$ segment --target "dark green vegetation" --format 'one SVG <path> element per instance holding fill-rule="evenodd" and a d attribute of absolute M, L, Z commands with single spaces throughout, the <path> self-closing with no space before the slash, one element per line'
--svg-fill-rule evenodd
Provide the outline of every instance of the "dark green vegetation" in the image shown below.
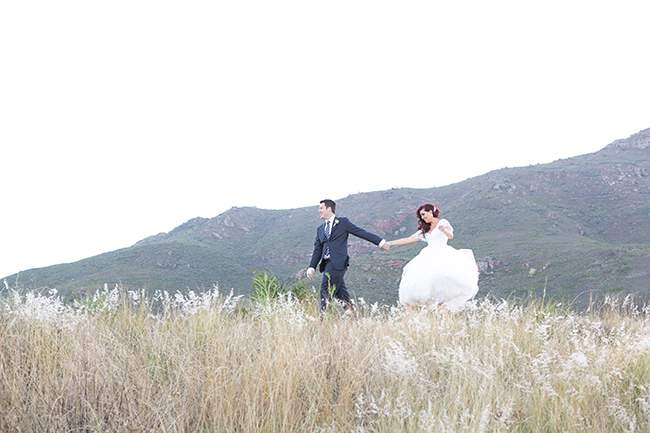
<path fill-rule="evenodd" d="M 416 231 L 415 209 L 423 202 L 438 202 L 445 218 L 455 227 L 455 239 L 449 243 L 456 248 L 471 248 L 482 268 L 479 297 L 489 294 L 497 297 L 526 296 L 530 292 L 581 302 L 608 294 L 633 293 L 646 297 L 650 294 L 650 132 L 649 128 L 625 140 L 618 140 L 598 152 L 535 166 L 502 169 L 449 186 L 429 189 L 399 189 L 357 194 L 338 200 L 338 215 L 349 217 L 356 224 L 389 239 L 407 236 Z M 320 222 L 316 206 L 322 197 L 314 197 L 314 207 L 286 210 L 266 210 L 255 208 L 234 208 L 214 218 L 195 218 L 169 232 L 147 238 L 130 247 L 72 263 L 25 271 L 7 278 L 8 284 L 28 288 L 55 287 L 65 294 L 96 289 L 106 284 L 120 283 L 127 287 L 171 290 L 206 289 L 217 283 L 223 292 L 234 288 L 235 294 L 249 294 L 255 270 L 266 270 L 286 285 L 291 285 L 308 265 L 316 229 Z M 347 280 L 355 295 L 371 302 L 395 303 L 402 266 L 424 247 L 424 243 L 392 248 L 387 254 L 364 241 L 351 237 L 350 250 L 352 261 Z"/>

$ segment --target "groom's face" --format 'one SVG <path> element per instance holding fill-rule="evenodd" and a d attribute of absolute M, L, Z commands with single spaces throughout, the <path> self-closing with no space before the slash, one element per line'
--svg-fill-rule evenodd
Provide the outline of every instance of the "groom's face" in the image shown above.
<path fill-rule="evenodd" d="M 322 219 L 326 220 L 330 218 L 333 214 L 331 207 L 325 207 L 325 203 L 320 203 L 318 212 L 321 218 Z"/>

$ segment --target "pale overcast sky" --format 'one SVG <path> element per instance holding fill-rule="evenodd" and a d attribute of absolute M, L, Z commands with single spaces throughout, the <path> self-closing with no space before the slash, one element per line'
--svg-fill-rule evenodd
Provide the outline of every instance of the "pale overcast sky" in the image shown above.
<path fill-rule="evenodd" d="M 649 3 L 644 1 L 403 1 L 106 1 L 20 1 L 0 4 L 0 170 L 1 176 L 0 277 L 31 268 L 73 261 L 128 246 L 147 236 L 171 229 L 194 217 L 214 217 L 232 207 L 289 208 L 317 205 L 320 199 L 400 187 L 424 188 L 447 185 L 500 168 L 543 163 L 599 150 L 613 141 L 650 127 Z"/>

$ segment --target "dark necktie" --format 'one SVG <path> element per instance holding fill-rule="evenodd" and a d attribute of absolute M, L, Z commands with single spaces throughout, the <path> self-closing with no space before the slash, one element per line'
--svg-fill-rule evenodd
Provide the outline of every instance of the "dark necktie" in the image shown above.
<path fill-rule="evenodd" d="M 325 236 L 328 242 L 330 238 L 330 221 L 328 221 L 326 222 L 325 231 Z M 327 259 L 328 259 L 330 255 L 329 248 L 329 243 L 326 243 L 325 247 L 325 251 L 324 258 Z"/>

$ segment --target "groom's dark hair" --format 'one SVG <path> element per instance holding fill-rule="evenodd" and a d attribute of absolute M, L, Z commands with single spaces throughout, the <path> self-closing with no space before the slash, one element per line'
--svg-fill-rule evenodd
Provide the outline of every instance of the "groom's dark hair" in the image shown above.
<path fill-rule="evenodd" d="M 331 208 L 333 214 L 336 210 L 336 204 L 333 200 L 327 199 L 323 200 L 322 200 L 319 202 L 324 204 L 326 208 Z"/>

